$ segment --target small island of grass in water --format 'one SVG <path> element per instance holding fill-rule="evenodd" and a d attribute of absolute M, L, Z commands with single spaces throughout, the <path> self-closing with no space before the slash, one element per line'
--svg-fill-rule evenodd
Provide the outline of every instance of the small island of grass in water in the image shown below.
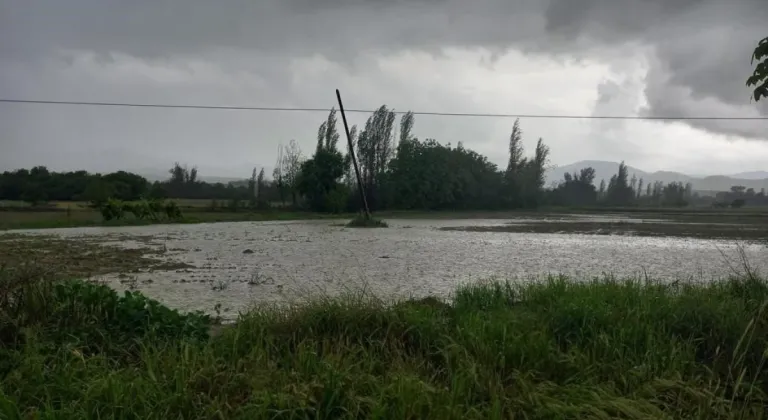
<path fill-rule="evenodd" d="M 344 226 L 354 228 L 384 228 L 388 227 L 388 224 L 382 220 L 363 214 L 359 214 L 353 219 Z"/>

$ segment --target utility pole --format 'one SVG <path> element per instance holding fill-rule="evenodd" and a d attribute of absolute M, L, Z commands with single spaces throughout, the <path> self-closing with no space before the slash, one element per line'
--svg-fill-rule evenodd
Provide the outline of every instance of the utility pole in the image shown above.
<path fill-rule="evenodd" d="M 371 216 L 362 182 L 362 180 L 356 158 L 345 113 L 339 89 L 336 89 L 336 94 L 339 105 L 348 142 L 349 151 L 355 171 L 358 187 L 362 202 L 364 206 L 366 220 L 372 217 Z"/>

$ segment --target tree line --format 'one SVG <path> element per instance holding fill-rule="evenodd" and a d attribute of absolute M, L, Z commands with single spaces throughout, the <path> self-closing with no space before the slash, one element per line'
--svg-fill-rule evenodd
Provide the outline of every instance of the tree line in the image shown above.
<path fill-rule="evenodd" d="M 565 174 L 564 179 L 551 188 L 545 188 L 545 173 L 548 163 L 549 149 L 540 137 L 528 157 L 523 147 L 523 131 L 518 119 L 513 125 L 508 141 L 508 160 L 505 168 L 500 168 L 485 157 L 464 147 L 460 141 L 456 146 L 444 145 L 431 138 L 421 140 L 412 135 L 415 119 L 414 114 L 408 112 L 402 116 L 397 130 L 395 113 L 383 105 L 369 117 L 363 128 L 351 127 L 350 134 L 359 165 L 362 187 L 371 209 L 435 210 L 504 209 L 534 208 L 544 205 L 567 206 L 665 206 L 684 207 L 697 198 L 691 184 L 654 182 L 645 184 L 643 178 L 629 177 L 627 166 L 622 161 L 616 174 L 595 186 L 595 168 L 587 167 L 573 174 Z M 361 205 L 349 150 L 344 153 L 338 147 L 340 136 L 336 128 L 336 111 L 332 110 L 318 129 L 317 145 L 313 155 L 302 163 L 294 165 L 295 183 L 282 185 L 307 199 L 306 204 L 313 211 L 331 212 L 360 210 Z"/>
<path fill-rule="evenodd" d="M 195 167 L 189 168 L 176 163 L 169 171 L 169 178 L 164 181 L 149 182 L 144 176 L 125 171 L 119 171 L 107 174 L 91 173 L 85 171 L 53 172 L 42 166 L 0 173 L 0 200 L 23 201 L 35 205 L 51 201 L 72 201 L 105 202 L 110 198 L 125 201 L 136 201 L 144 198 L 153 199 L 175 198 L 192 199 L 231 200 L 253 201 L 255 186 L 248 181 L 224 184 L 204 182 L 198 179 L 198 172 Z M 264 200 L 273 199 L 277 190 L 271 183 L 266 181 L 263 174 L 253 176 L 253 181 L 259 181 L 262 186 L 260 196 Z"/>
<path fill-rule="evenodd" d="M 563 180 L 552 190 L 552 205 L 585 206 L 603 205 L 621 207 L 633 206 L 656 207 L 683 207 L 689 205 L 697 196 L 693 191 L 691 183 L 672 182 L 667 184 L 658 181 L 646 184 L 643 179 L 633 176 L 629 179 L 627 166 L 622 161 L 619 166 L 617 174 L 613 175 L 606 184 L 605 180 L 601 180 L 599 187 L 595 187 L 595 171 L 591 166 L 572 174 L 566 173 Z"/>
<path fill-rule="evenodd" d="M 350 127 L 351 142 L 359 164 L 361 187 L 372 210 L 396 209 L 411 210 L 453 210 L 476 209 L 534 208 L 545 202 L 544 176 L 549 154 L 548 148 L 540 138 L 531 157 L 524 156 L 522 134 L 519 121 L 515 121 L 509 141 L 510 154 L 507 167 L 500 169 L 486 157 L 464 147 L 460 141 L 456 146 L 440 144 L 436 139 L 418 139 L 412 133 L 415 122 L 414 114 L 409 112 L 400 117 L 399 128 L 395 128 L 396 118 L 393 110 L 381 105 L 368 119 L 361 129 L 356 126 Z M 336 110 L 332 109 L 318 130 L 316 147 L 313 155 L 301 163 L 293 185 L 285 184 L 284 188 L 294 188 L 299 195 L 305 197 L 307 207 L 313 211 L 334 212 L 359 210 L 362 204 L 352 165 L 352 158 L 348 147 L 339 147 Z"/>
<path fill-rule="evenodd" d="M 696 197 L 690 184 L 649 182 L 629 176 L 627 167 L 622 161 L 616 174 L 596 185 L 595 170 L 589 167 L 565 176 L 556 186 L 545 188 L 545 174 L 550 150 L 540 137 L 528 155 L 523 146 L 523 131 L 518 119 L 514 123 L 508 140 L 507 165 L 502 169 L 482 155 L 464 147 L 460 141 L 455 147 L 430 138 L 422 140 L 413 135 L 415 115 L 408 111 L 398 121 L 393 110 L 381 105 L 361 127 L 352 126 L 350 132 L 352 146 L 359 166 L 362 189 L 372 210 L 398 209 L 405 210 L 492 210 L 534 208 L 544 205 L 565 206 L 686 206 Z M 263 169 L 254 168 L 250 178 L 241 182 L 211 183 L 201 181 L 196 167 L 174 164 L 166 181 L 151 182 L 138 174 L 122 171 L 101 175 L 84 171 L 52 172 L 43 166 L 0 173 L 0 200 L 22 200 L 34 204 L 50 201 L 72 201 L 105 202 L 110 198 L 123 201 L 172 198 L 207 199 L 212 201 L 212 207 L 265 209 L 279 202 L 291 207 L 321 212 L 360 211 L 362 204 L 349 148 L 338 130 L 337 111 L 333 108 L 318 128 L 314 152 L 306 158 L 295 139 L 281 148 L 270 180 Z"/>

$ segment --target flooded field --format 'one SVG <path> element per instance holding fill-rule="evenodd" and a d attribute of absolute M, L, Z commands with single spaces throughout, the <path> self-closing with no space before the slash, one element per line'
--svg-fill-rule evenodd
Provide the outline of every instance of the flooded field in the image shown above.
<path fill-rule="evenodd" d="M 524 279 L 549 274 L 566 274 L 583 278 L 608 274 L 619 276 L 648 276 L 656 278 L 705 280 L 732 274 L 732 265 L 740 269 L 736 241 L 607 235 L 546 234 L 493 231 L 489 228 L 509 226 L 510 220 L 391 220 L 389 229 L 350 229 L 328 221 L 229 223 L 108 228 L 82 228 L 22 232 L 32 235 L 55 235 L 65 240 L 118 246 L 134 250 L 145 248 L 151 258 L 164 260 L 162 264 L 131 269 L 118 265 L 120 272 L 103 273 L 95 277 L 119 289 L 134 288 L 175 308 L 211 311 L 218 303 L 224 317 L 232 317 L 253 303 L 292 301 L 310 296 L 333 295 L 343 291 L 367 290 L 379 296 L 400 297 L 449 294 L 459 283 L 496 277 Z M 752 265 L 762 271 L 768 268 L 767 249 L 761 245 L 745 245 L 744 249 Z M 474 225 L 491 231 L 470 231 Z"/>

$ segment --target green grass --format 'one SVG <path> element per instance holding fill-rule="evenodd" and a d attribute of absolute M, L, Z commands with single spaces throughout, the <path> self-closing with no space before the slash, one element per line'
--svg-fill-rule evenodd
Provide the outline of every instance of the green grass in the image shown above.
<path fill-rule="evenodd" d="M 705 285 L 603 280 L 575 282 L 561 277 L 523 287 L 501 282 L 477 284 L 459 289 L 451 306 L 432 298 L 390 305 L 362 295 L 312 301 L 289 308 L 260 308 L 241 316 L 236 325 L 217 328 L 213 338 L 207 332 L 213 320 L 201 314 L 180 315 L 134 292 L 121 298 L 106 287 L 79 282 L 52 283 L 35 275 L 5 270 L 0 295 L 0 418 L 242 419 L 367 418 L 394 419 L 588 419 L 765 418 L 768 372 L 765 365 L 768 347 L 768 284 L 756 278 L 728 280 Z"/>
<path fill-rule="evenodd" d="M 612 208 L 605 207 L 579 208 L 548 207 L 535 210 L 479 211 L 385 211 L 377 212 L 378 216 L 389 219 L 493 219 L 538 218 L 552 216 L 590 214 L 618 214 L 635 218 L 667 219 L 675 222 L 714 223 L 735 223 L 762 227 L 768 225 L 768 210 L 763 208 L 732 209 Z M 51 203 L 50 207 L 33 209 L 21 202 L 2 202 L 0 206 L 0 230 L 23 229 L 35 229 L 98 226 L 124 226 L 154 224 L 159 222 L 134 219 L 130 216 L 124 219 L 105 222 L 99 212 L 86 207 L 84 203 Z M 178 202 L 184 218 L 174 223 L 200 223 L 254 221 L 302 220 L 319 219 L 348 219 L 357 217 L 357 214 L 324 214 L 275 208 L 268 211 L 252 211 L 242 208 L 235 213 L 222 206 L 213 211 L 203 205 L 211 200 L 173 200 Z"/>
<path fill-rule="evenodd" d="M 171 222 L 165 220 L 158 222 L 147 220 L 138 220 L 130 216 L 120 220 L 104 221 L 100 213 L 92 210 L 74 210 L 68 213 L 64 211 L 0 211 L 0 230 L 61 228 L 97 226 L 127 226 L 157 224 L 184 224 L 226 222 L 259 221 L 277 221 L 327 219 L 335 219 L 349 217 L 351 215 L 342 215 L 322 214 L 306 212 L 286 211 L 255 212 L 244 210 L 236 212 L 219 211 L 213 212 L 201 210 L 183 210 L 183 217 L 179 220 Z"/>

